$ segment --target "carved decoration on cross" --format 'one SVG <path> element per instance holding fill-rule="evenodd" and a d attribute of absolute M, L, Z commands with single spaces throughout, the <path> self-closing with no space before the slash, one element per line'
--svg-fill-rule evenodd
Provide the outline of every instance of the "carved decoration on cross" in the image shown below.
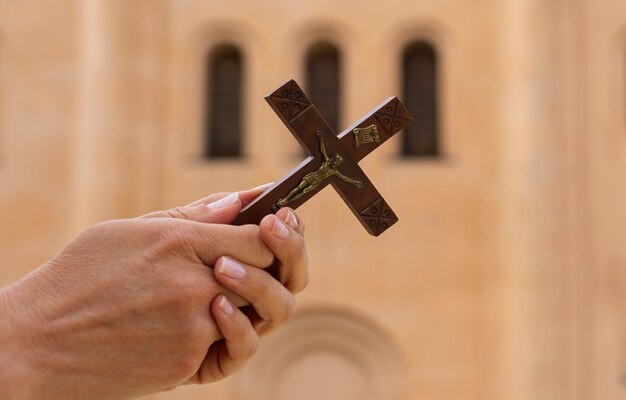
<path fill-rule="evenodd" d="M 401 102 L 395 97 L 388 98 L 351 126 L 337 136 L 303 91 L 294 80 L 290 80 L 265 99 L 298 141 L 311 155 L 284 177 L 273 185 L 241 211 L 233 224 L 240 225 L 251 223 L 258 224 L 264 216 L 286 206 L 296 209 L 327 185 L 332 185 L 363 226 L 371 235 L 378 236 L 399 220 L 396 215 L 357 163 L 395 134 L 411 123 L 413 119 Z"/>

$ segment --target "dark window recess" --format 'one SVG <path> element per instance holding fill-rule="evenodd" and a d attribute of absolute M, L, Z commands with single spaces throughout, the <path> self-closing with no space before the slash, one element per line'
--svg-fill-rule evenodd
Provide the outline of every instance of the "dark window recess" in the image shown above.
<path fill-rule="evenodd" d="M 334 45 L 324 42 L 318 43 L 310 47 L 306 56 L 306 91 L 310 99 L 331 127 L 338 133 L 340 117 L 340 55 L 338 50 Z"/>
<path fill-rule="evenodd" d="M 439 130 L 438 87 L 438 63 L 436 50 L 433 46 L 425 42 L 415 42 L 406 47 L 403 56 L 403 94 L 405 105 L 414 118 L 414 122 L 403 130 L 402 147 L 401 151 L 403 157 L 434 157 L 440 155 Z"/>
<path fill-rule="evenodd" d="M 206 112 L 204 158 L 236 158 L 242 156 L 242 94 L 243 88 L 242 75 L 243 69 L 240 51 L 235 46 L 222 46 L 214 50 L 209 56 L 206 68 Z"/>

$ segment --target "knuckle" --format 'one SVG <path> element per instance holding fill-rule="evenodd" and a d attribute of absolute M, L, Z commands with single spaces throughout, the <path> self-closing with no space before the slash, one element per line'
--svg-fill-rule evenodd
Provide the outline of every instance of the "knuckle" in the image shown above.
<path fill-rule="evenodd" d="M 309 284 L 310 279 L 309 277 L 308 270 L 305 271 L 305 272 L 301 274 L 300 278 L 295 284 L 293 289 L 293 293 L 298 293 L 303 291 Z"/>
<path fill-rule="evenodd" d="M 306 231 L 306 226 L 302 219 L 298 219 L 300 225 L 299 227 L 299 231 L 300 235 L 304 235 Z"/>
<path fill-rule="evenodd" d="M 128 222 L 124 220 L 107 220 L 88 227 L 81 232 L 77 238 L 78 242 L 86 241 L 90 240 L 111 241 L 119 240 L 119 232 L 123 230 L 122 227 L 126 230 L 131 230 L 130 226 L 123 227 L 124 224 L 128 224 Z"/>
<path fill-rule="evenodd" d="M 203 290 L 199 287 L 198 281 L 189 277 L 181 276 L 173 276 L 170 280 L 168 293 L 169 292 L 168 300 L 174 308 L 181 309 L 188 309 L 191 303 L 193 304 L 202 297 Z"/>
<path fill-rule="evenodd" d="M 291 246 L 289 246 L 289 258 L 292 263 L 296 263 L 299 265 L 306 265 L 307 259 L 307 255 L 306 246 L 303 238 L 301 236 L 294 240 Z"/>
<path fill-rule="evenodd" d="M 285 301 L 283 302 L 283 306 L 281 310 L 280 314 L 275 322 L 279 322 L 280 323 L 285 322 L 292 318 L 296 311 L 296 301 L 295 297 L 290 292 L 286 297 Z"/>
<path fill-rule="evenodd" d="M 265 298 L 268 294 L 272 294 L 275 290 L 275 287 L 273 283 L 274 279 L 267 271 L 262 270 L 257 274 L 257 277 L 253 280 L 256 282 L 251 282 L 251 286 L 253 287 L 252 293 L 249 295 L 252 302 L 260 301 Z"/>
<path fill-rule="evenodd" d="M 182 223 L 169 223 L 157 230 L 157 242 L 160 247 L 168 250 L 185 248 L 190 243 L 192 236 L 186 224 Z"/>
<path fill-rule="evenodd" d="M 246 242 L 246 246 L 250 249 L 251 253 L 256 261 L 257 266 L 262 267 L 266 267 L 272 264 L 274 260 L 274 255 L 265 244 L 262 239 L 259 232 L 259 227 L 255 225 L 246 225 L 241 228 L 244 229 L 244 237 Z"/>
<path fill-rule="evenodd" d="M 189 286 L 191 284 L 191 280 L 184 277 L 175 275 L 171 277 L 170 285 L 170 289 L 175 298 L 185 298 L 185 300 L 192 297 L 192 291 Z"/>
<path fill-rule="evenodd" d="M 301 237 L 289 250 L 286 266 L 291 269 L 290 274 L 293 277 L 288 284 L 288 288 L 291 292 L 296 293 L 300 292 L 306 288 L 309 282 L 308 265 L 308 256 L 304 242 L 304 241 Z"/>
<path fill-rule="evenodd" d="M 115 220 L 110 220 L 102 222 L 90 226 L 86 228 L 81 232 L 80 236 L 86 236 L 97 235 L 102 231 L 107 231 L 110 227 L 115 226 L 116 222 Z"/>
<path fill-rule="evenodd" d="M 167 210 L 164 212 L 172 218 L 186 219 L 187 217 L 184 211 L 184 207 L 175 207 L 175 208 Z"/>
<path fill-rule="evenodd" d="M 173 361 L 171 366 L 175 375 L 177 379 L 186 379 L 191 376 L 195 373 L 198 367 L 198 357 L 190 353 L 183 353 Z"/>
<path fill-rule="evenodd" d="M 205 335 L 204 327 L 198 317 L 194 315 L 189 315 L 182 318 L 182 319 L 177 326 L 178 331 L 191 348 L 195 348 L 196 343 L 200 342 Z"/>

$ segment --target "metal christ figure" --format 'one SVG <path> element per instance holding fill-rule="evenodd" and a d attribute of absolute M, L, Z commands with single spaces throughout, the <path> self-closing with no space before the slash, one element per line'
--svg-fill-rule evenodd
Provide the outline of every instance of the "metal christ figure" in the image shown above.
<path fill-rule="evenodd" d="M 385 100 L 349 128 L 338 134 L 332 130 L 317 109 L 294 79 L 290 80 L 265 97 L 269 105 L 294 136 L 312 157 L 309 157 L 282 179 L 244 207 L 232 223 L 236 225 L 259 224 L 268 213 L 275 212 L 285 205 L 296 209 L 331 181 L 333 187 L 367 232 L 374 236 L 378 236 L 398 221 L 397 217 L 362 169 L 358 163 L 393 136 L 411 123 L 413 119 L 402 103 L 395 97 L 390 97 Z M 339 170 L 350 177 L 344 176 Z M 324 133 L 323 140 L 320 132 Z"/>
<path fill-rule="evenodd" d="M 362 182 L 348 177 L 342 174 L 338 169 L 344 159 L 338 154 L 334 154 L 329 157 L 326 152 L 322 131 L 317 131 L 316 134 L 320 144 L 320 151 L 324 160 L 318 169 L 305 175 L 299 185 L 295 188 L 286 196 L 278 200 L 272 207 L 274 212 L 285 206 L 290 202 L 299 198 L 303 195 L 317 188 L 321 182 L 332 176 L 336 176 L 340 179 L 355 186 L 360 189 L 364 186 Z"/>

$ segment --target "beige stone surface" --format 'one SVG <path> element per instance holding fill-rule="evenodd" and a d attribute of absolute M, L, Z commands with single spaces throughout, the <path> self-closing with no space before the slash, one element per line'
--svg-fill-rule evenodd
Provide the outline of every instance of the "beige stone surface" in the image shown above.
<path fill-rule="evenodd" d="M 408 161 L 397 158 L 397 138 L 360 163 L 400 217 L 400 222 L 378 239 L 368 236 L 330 187 L 300 209 L 306 223 L 312 277 L 309 289 L 298 298 L 303 318 L 319 308 L 361 322 L 387 342 L 378 346 L 397 353 L 400 366 L 367 376 L 367 350 L 358 350 L 358 358 L 338 345 L 354 334 L 337 324 L 324 324 L 333 345 L 293 347 L 292 371 L 275 375 L 276 399 L 288 397 L 301 382 L 305 399 L 344 394 L 345 400 L 364 397 L 353 385 L 381 387 L 393 377 L 399 399 L 549 400 L 621 399 L 626 393 L 626 323 L 624 319 L 626 250 L 626 3 L 619 0 L 392 0 L 376 2 L 315 0 L 68 0 L 52 2 L 0 0 L 0 285 L 8 284 L 47 260 L 85 226 L 104 219 L 133 216 L 149 210 L 183 204 L 211 192 L 251 187 L 278 178 L 297 163 L 298 146 L 262 98 L 290 77 L 303 82 L 303 54 L 318 39 L 336 42 L 343 56 L 342 126 L 348 125 L 386 97 L 400 93 L 400 54 L 411 40 L 428 39 L 440 53 L 440 100 L 443 156 L 435 160 Z M 210 48 L 225 41 L 239 45 L 245 58 L 245 158 L 240 161 L 205 161 L 201 160 L 203 60 Z M 187 387 L 149 399 L 250 399 L 248 386 L 264 368 L 256 362 L 243 374 L 207 387 Z M 276 341 L 268 340 L 262 351 L 270 364 Z M 286 338 L 298 330 L 286 326 Z"/>

